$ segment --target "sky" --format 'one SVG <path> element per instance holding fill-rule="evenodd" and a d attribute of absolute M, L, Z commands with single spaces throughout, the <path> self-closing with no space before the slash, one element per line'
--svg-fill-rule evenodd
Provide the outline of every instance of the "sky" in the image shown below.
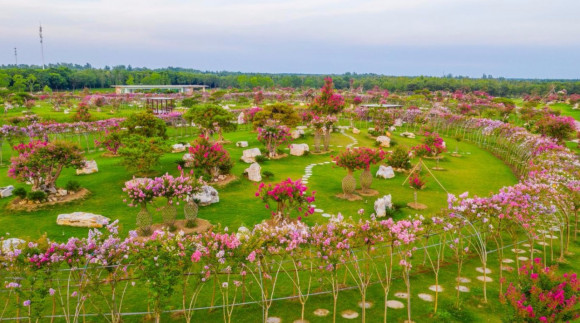
<path fill-rule="evenodd" d="M 22 64 L 42 64 L 38 31 L 39 23 L 43 28 L 45 63 L 67 62 L 98 67 L 121 65 L 155 68 L 171 66 L 213 71 L 235 71 L 265 73 L 337 74 L 348 72 L 414 76 L 419 75 L 441 76 L 449 74 L 480 77 L 484 74 L 512 78 L 555 78 L 580 79 L 580 0 L 292 0 L 49 0 L 0 0 L 0 64 L 15 64 L 14 47 L 18 52 L 18 62 Z"/>

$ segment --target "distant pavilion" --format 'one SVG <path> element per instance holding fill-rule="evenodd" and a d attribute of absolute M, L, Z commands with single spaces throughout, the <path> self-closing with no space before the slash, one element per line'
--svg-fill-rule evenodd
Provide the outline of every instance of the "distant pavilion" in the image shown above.
<path fill-rule="evenodd" d="M 156 114 L 166 114 L 172 112 L 175 106 L 174 99 L 167 97 L 151 97 L 146 99 L 146 108 Z"/>
<path fill-rule="evenodd" d="M 112 85 L 115 89 L 116 94 L 120 94 L 133 93 L 140 91 L 147 90 L 161 89 L 162 90 L 176 90 L 181 93 L 189 94 L 193 93 L 194 89 L 200 89 L 204 92 L 208 86 L 204 85 Z"/>

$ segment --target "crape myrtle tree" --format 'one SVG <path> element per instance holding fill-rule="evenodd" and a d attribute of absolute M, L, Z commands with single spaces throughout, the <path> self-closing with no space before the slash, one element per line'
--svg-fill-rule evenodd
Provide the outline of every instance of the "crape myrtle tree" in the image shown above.
<path fill-rule="evenodd" d="M 254 115 L 253 120 L 253 125 L 254 129 L 266 126 L 273 120 L 282 125 L 285 125 L 291 128 L 296 126 L 301 121 L 300 117 L 296 111 L 293 106 L 287 103 L 278 102 L 264 107 Z"/>
<path fill-rule="evenodd" d="M 15 146 L 14 149 L 18 152 L 18 156 L 12 157 L 11 162 L 11 166 L 8 173 L 10 177 L 14 178 L 21 182 L 32 182 L 32 191 L 43 190 L 51 192 L 56 192 L 56 182 L 64 168 L 81 168 L 86 164 L 80 148 L 76 143 L 65 141 L 55 141 L 51 142 L 39 141 L 34 141 L 29 143 Z"/>
<path fill-rule="evenodd" d="M 216 104 L 206 104 L 202 105 L 194 106 L 185 113 L 184 118 L 190 122 L 194 122 L 200 129 L 203 136 L 210 138 L 213 133 L 218 133 L 220 141 L 224 141 L 223 135 L 223 131 L 232 131 L 236 129 L 236 124 L 232 122 L 234 116 L 232 113 Z"/>

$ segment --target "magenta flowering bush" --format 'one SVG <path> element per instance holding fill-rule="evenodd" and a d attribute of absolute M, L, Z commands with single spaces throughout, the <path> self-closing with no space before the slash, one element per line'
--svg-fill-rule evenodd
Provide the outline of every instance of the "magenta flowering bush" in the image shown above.
<path fill-rule="evenodd" d="M 383 160 L 386 156 L 386 154 L 383 150 L 379 149 L 375 149 L 364 147 L 360 147 L 358 148 L 348 149 L 344 151 L 340 154 L 333 158 L 337 166 L 348 169 L 348 170 L 352 171 L 360 169 L 368 170 L 371 165 L 376 164 Z"/>
<path fill-rule="evenodd" d="M 184 176 L 183 171 L 177 178 L 167 173 L 160 177 L 154 178 L 152 182 L 152 186 L 154 194 L 158 197 L 162 197 L 166 198 L 169 204 L 173 204 L 174 200 L 178 200 L 182 199 L 191 193 L 195 189 L 191 184 L 192 181 L 190 177 Z"/>
<path fill-rule="evenodd" d="M 212 180 L 216 180 L 220 174 L 228 174 L 233 165 L 228 151 L 220 144 L 216 142 L 212 144 L 206 136 L 200 136 L 189 149 L 189 151 L 194 167 L 203 170 Z"/>
<path fill-rule="evenodd" d="M 128 206 L 133 207 L 149 203 L 157 196 L 157 192 L 158 188 L 154 189 L 154 180 L 147 178 L 141 178 L 139 179 L 133 178 L 133 180 L 126 182 L 123 191 L 127 193 L 129 199 L 123 201 L 128 202 Z"/>
<path fill-rule="evenodd" d="M 345 104 L 345 100 L 342 95 L 334 92 L 333 82 L 332 78 L 328 77 L 324 79 L 325 83 L 322 88 L 319 96 L 315 97 L 313 101 L 310 106 L 312 110 L 326 114 L 336 114 L 341 112 L 344 108 Z"/>
<path fill-rule="evenodd" d="M 258 128 L 258 141 L 265 145 L 268 151 L 269 157 L 273 157 L 277 156 L 277 150 L 280 145 L 289 141 L 292 139 L 289 128 L 283 125 L 266 125 L 263 127 Z"/>
<path fill-rule="evenodd" d="M 274 185 L 261 183 L 257 192 L 255 193 L 256 197 L 260 197 L 265 204 L 266 209 L 270 209 L 270 203 L 275 203 L 276 207 L 276 211 L 272 211 L 272 218 L 279 216 L 282 220 L 288 218 L 293 210 L 300 214 L 297 218 L 301 220 L 302 216 L 307 216 L 314 213 L 314 209 L 311 205 L 315 200 L 315 192 L 314 191 L 309 195 L 305 192 L 309 189 L 299 180 L 293 181 L 290 178 Z"/>
<path fill-rule="evenodd" d="M 508 304 L 512 308 L 515 322 L 538 322 L 543 323 L 550 322 L 562 322 L 579 319 L 580 315 L 577 311 L 577 306 L 580 302 L 580 283 L 576 273 L 570 273 L 558 274 L 556 266 L 548 267 L 544 267 L 540 258 L 537 258 L 532 261 L 524 265 L 519 269 L 520 275 L 518 284 L 510 283 L 504 296 L 504 302 Z"/>

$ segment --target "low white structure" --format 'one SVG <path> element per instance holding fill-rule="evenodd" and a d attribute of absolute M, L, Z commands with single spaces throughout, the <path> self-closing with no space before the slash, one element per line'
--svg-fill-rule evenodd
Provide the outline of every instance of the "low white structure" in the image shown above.
<path fill-rule="evenodd" d="M 376 138 L 376 143 L 377 141 L 380 145 L 380 147 L 386 147 L 386 148 L 390 147 L 390 145 L 391 139 L 387 136 L 380 136 Z"/>
<path fill-rule="evenodd" d="M 246 163 L 252 163 L 256 162 L 255 157 L 261 155 L 259 148 L 253 148 L 245 150 L 244 149 L 241 159 Z"/>
<path fill-rule="evenodd" d="M 202 186 L 202 187 L 200 192 L 195 194 L 192 196 L 194 200 L 198 202 L 201 206 L 204 206 L 216 203 L 220 202 L 219 201 L 219 195 L 216 189 L 211 186 L 207 185 Z"/>
<path fill-rule="evenodd" d="M 391 194 L 387 195 L 386 195 L 381 198 L 377 199 L 374 204 L 375 213 L 377 217 L 385 217 L 386 215 L 386 210 L 392 208 L 392 199 Z"/>
<path fill-rule="evenodd" d="M 379 168 L 379 169 L 376 174 L 376 177 L 380 177 L 386 179 L 394 178 L 395 176 L 395 174 L 393 169 L 391 166 L 387 166 L 381 165 Z"/>
<path fill-rule="evenodd" d="M 79 175 L 86 174 L 90 174 L 98 172 L 98 168 L 96 160 L 87 160 L 84 167 L 76 170 L 76 174 Z"/>
<path fill-rule="evenodd" d="M 262 181 L 261 171 L 261 167 L 258 163 L 254 162 L 248 168 L 243 171 L 248 174 L 248 179 L 251 181 L 258 182 Z"/>
<path fill-rule="evenodd" d="M 101 228 L 109 223 L 110 219 L 101 215 L 91 213 L 83 212 L 75 212 L 68 214 L 62 214 L 58 215 L 57 220 L 57 225 L 71 226 L 76 227 L 97 228 Z"/>
<path fill-rule="evenodd" d="M 305 154 L 305 152 L 309 152 L 309 148 L 308 144 L 302 143 L 304 144 L 291 144 L 290 147 L 290 154 L 296 156 L 301 156 Z"/>
<path fill-rule="evenodd" d="M 14 188 L 14 186 L 12 185 L 11 185 L 4 187 L 0 187 L 0 197 L 4 198 L 7 197 L 12 196 Z"/>

